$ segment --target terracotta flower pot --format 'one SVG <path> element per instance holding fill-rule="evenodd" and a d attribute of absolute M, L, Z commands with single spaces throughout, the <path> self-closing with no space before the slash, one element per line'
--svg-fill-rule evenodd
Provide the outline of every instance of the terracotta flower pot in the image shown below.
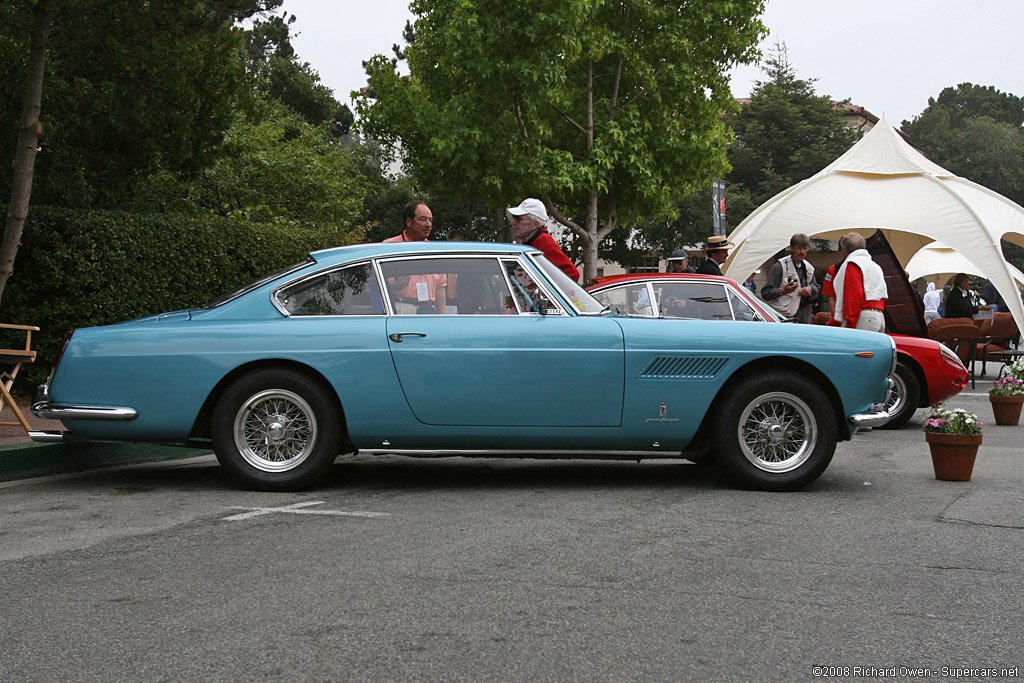
<path fill-rule="evenodd" d="M 978 449 L 982 442 L 982 434 L 970 435 L 948 434 L 933 432 L 924 432 L 929 446 L 936 478 L 940 480 L 953 481 L 970 481 L 973 468 Z"/>
<path fill-rule="evenodd" d="M 989 398 L 993 411 L 997 425 L 1017 425 L 1019 422 L 1024 396 L 998 396 L 990 395 Z"/>

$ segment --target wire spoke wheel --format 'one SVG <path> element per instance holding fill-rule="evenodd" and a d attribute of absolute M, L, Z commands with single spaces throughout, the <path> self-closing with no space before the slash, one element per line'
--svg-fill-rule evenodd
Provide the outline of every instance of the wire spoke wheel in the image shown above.
<path fill-rule="evenodd" d="M 283 472 L 299 467 L 309 456 L 317 440 L 317 420 L 314 412 L 308 403 L 298 394 L 282 389 L 269 389 L 253 395 L 241 405 L 236 414 L 233 427 L 233 435 L 236 448 L 246 462 L 253 467 L 264 472 Z"/>
<path fill-rule="evenodd" d="M 893 385 L 885 405 L 886 412 L 890 415 L 896 415 L 903 409 L 907 402 L 907 386 L 903 376 L 899 373 L 895 373 L 890 376 L 893 381 Z"/>
<path fill-rule="evenodd" d="M 789 472 L 798 468 L 806 462 L 813 452 L 818 436 L 817 422 L 813 410 L 802 400 L 789 392 L 771 392 L 756 397 L 742 410 L 738 424 L 738 440 L 742 454 L 753 465 L 763 471 L 774 473 Z"/>
<path fill-rule="evenodd" d="M 889 376 L 892 381 L 891 390 L 885 404 L 885 409 L 889 417 L 888 421 L 880 428 L 887 429 L 896 429 L 908 422 L 915 412 L 919 404 L 922 388 L 916 372 L 901 358 L 897 364 L 896 370 Z"/>

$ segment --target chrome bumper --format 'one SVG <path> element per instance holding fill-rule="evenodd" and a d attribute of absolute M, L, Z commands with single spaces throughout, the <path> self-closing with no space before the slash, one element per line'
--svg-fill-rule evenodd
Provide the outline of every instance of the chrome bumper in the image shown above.
<path fill-rule="evenodd" d="M 889 414 L 883 409 L 875 411 L 874 410 L 862 413 L 856 413 L 849 416 L 849 422 L 857 427 L 878 427 L 883 425 L 890 420 Z"/>
<path fill-rule="evenodd" d="M 62 406 L 54 405 L 49 397 L 49 388 L 47 384 L 42 384 L 37 388 L 32 407 L 32 412 L 39 418 L 65 421 L 66 420 L 99 420 L 122 421 L 135 420 L 138 416 L 138 412 L 134 408 L 120 407 L 80 406 Z"/>
<path fill-rule="evenodd" d="M 88 440 L 68 431 L 40 430 L 33 430 L 28 432 L 28 436 L 33 442 L 40 443 L 63 443 L 84 442 Z"/>
<path fill-rule="evenodd" d="M 890 376 L 888 379 L 888 387 L 882 403 L 870 405 L 868 411 L 861 413 L 855 413 L 849 416 L 848 421 L 852 424 L 858 427 L 878 427 L 883 425 L 890 420 L 890 416 L 885 407 L 888 403 L 895 386 L 894 380 Z"/>

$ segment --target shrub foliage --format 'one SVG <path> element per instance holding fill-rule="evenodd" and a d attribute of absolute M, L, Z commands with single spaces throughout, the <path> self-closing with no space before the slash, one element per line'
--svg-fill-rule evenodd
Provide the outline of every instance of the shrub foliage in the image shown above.
<path fill-rule="evenodd" d="M 33 339 L 33 347 L 39 351 L 35 366 L 23 366 L 17 389 L 25 394 L 47 375 L 55 353 L 66 331 L 75 328 L 103 325 L 137 317 L 201 305 L 248 282 L 303 259 L 308 251 L 351 243 L 354 234 L 338 229 L 313 229 L 303 226 L 252 224 L 216 217 L 197 217 L 162 214 L 133 214 L 111 211 L 86 211 L 34 206 L 27 222 L 15 269 L 4 296 L 0 321 L 36 325 L 42 329 Z"/>

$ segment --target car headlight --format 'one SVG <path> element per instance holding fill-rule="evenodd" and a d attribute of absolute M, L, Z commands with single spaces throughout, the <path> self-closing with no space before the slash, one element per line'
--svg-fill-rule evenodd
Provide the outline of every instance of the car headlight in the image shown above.
<path fill-rule="evenodd" d="M 945 345 L 940 343 L 939 348 L 942 358 L 947 364 L 954 367 L 954 368 L 966 371 L 966 368 L 957 354 L 951 349 Z"/>

